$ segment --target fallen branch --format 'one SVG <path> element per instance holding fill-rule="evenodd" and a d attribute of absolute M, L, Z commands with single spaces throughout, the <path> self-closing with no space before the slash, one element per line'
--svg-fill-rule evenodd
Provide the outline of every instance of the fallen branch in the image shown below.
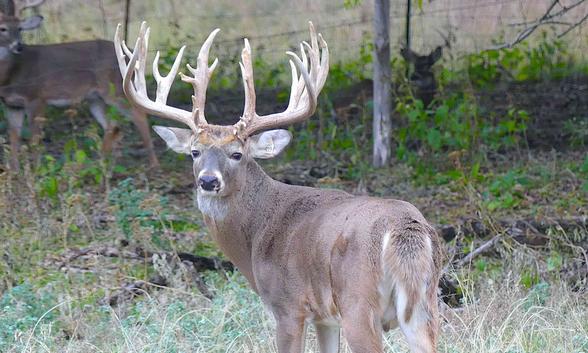
<path fill-rule="evenodd" d="M 166 286 L 166 280 L 162 276 L 156 275 L 147 281 L 139 280 L 128 284 L 122 287 L 113 294 L 105 297 L 99 300 L 99 304 L 104 305 L 115 306 L 122 302 L 127 301 L 144 294 L 147 292 L 147 287 L 151 286 L 162 287 Z"/>
<path fill-rule="evenodd" d="M 523 244 L 534 246 L 544 246 L 548 244 L 550 240 L 546 234 L 550 228 L 558 228 L 566 231 L 570 231 L 576 229 L 583 229 L 588 228 L 588 216 L 577 217 L 561 219 L 544 219 L 540 220 L 534 219 L 513 220 L 513 219 L 496 220 L 494 223 L 504 230 L 504 234 Z M 437 225 L 436 228 L 443 239 L 448 242 L 456 238 L 458 234 L 479 237 L 485 237 L 493 233 L 480 219 L 463 219 L 458 224 L 450 225 Z"/>
<path fill-rule="evenodd" d="M 474 258 L 488 251 L 493 248 L 500 239 L 501 235 L 500 234 L 495 236 L 491 239 L 469 253 L 464 257 L 452 265 L 458 268 L 463 266 L 472 262 Z"/>
<path fill-rule="evenodd" d="M 55 265 L 58 269 L 62 269 L 70 267 L 73 262 L 81 257 L 93 255 L 108 257 L 114 257 L 135 260 L 145 261 L 152 264 L 153 255 L 166 256 L 169 258 L 176 256 L 182 261 L 186 261 L 192 263 L 195 270 L 199 272 L 209 270 L 217 271 L 222 270 L 230 272 L 234 271 L 234 265 L 230 262 L 214 257 L 207 257 L 186 253 L 178 253 L 152 252 L 137 246 L 126 249 L 122 249 L 118 247 L 105 245 L 96 246 L 78 249 L 74 248 L 69 250 L 60 261 L 57 261 Z"/>

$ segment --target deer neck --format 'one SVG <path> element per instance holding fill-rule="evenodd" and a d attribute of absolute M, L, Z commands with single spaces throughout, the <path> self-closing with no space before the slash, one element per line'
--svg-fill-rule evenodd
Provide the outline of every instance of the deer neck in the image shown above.
<path fill-rule="evenodd" d="M 255 285 L 252 272 L 252 247 L 257 237 L 269 223 L 274 212 L 280 208 L 278 195 L 280 183 L 269 177 L 255 161 L 249 161 L 247 167 L 246 180 L 240 189 L 229 196 L 220 198 L 206 198 L 198 194 L 198 206 L 204 216 L 205 223 L 222 252 L 234 263 L 250 282 L 255 290 Z M 271 208 L 266 207 L 267 200 L 273 200 Z"/>
<path fill-rule="evenodd" d="M 12 52 L 8 48 L 4 47 L 0 47 L 0 85 L 4 85 L 8 83 L 10 79 L 12 70 L 14 70 L 16 61 Z"/>

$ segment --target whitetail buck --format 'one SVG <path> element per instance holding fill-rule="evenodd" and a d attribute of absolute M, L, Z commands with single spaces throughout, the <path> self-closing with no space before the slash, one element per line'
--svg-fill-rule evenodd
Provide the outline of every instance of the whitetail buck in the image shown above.
<path fill-rule="evenodd" d="M 158 68 L 158 54 L 153 63 L 153 74 L 158 84 L 155 101 L 148 97 L 144 79 L 148 48 L 149 29 L 144 22 L 132 52 L 122 40 L 118 26 L 115 43 L 125 94 L 134 103 L 152 114 L 186 124 L 190 129 L 156 126 L 155 130 L 175 152 L 191 154 L 197 186 L 197 204 L 211 233 L 221 249 L 243 274 L 273 314 L 277 324 L 277 345 L 279 353 L 299 353 L 303 350 L 307 323 L 315 324 L 321 353 L 338 353 L 340 326 L 353 352 L 383 353 L 382 332 L 399 325 L 406 337 L 412 352 L 435 353 L 438 327 L 437 290 L 441 258 L 441 249 L 437 234 L 415 207 L 404 201 L 354 196 L 342 191 L 287 185 L 271 179 L 256 162 L 254 158 L 267 159 L 278 155 L 292 139 L 288 130 L 267 130 L 303 121 L 315 112 L 318 95 L 326 81 L 329 57 L 327 45 L 310 24 L 310 43 L 301 43 L 301 57 L 288 51 L 291 58 L 292 85 L 288 107 L 283 112 L 261 116 L 257 114 L 250 45 L 246 39 L 240 63 L 245 93 L 244 113 L 232 127 L 208 124 L 205 117 L 206 88 L 218 60 L 209 67 L 208 54 L 218 29 L 211 33 L 199 52 L 196 68 L 187 66 L 192 76 L 181 75 L 181 80 L 193 84 L 192 112 L 166 105 L 167 96 L 180 64 L 184 47 L 178 54 L 169 74 L 161 77 Z"/>
<path fill-rule="evenodd" d="M 41 115 L 46 105 L 67 106 L 85 101 L 89 103 L 90 112 L 104 130 L 103 149 L 106 153 L 110 152 L 120 133 L 115 123 L 106 116 L 106 103 L 115 106 L 125 113 L 130 107 L 118 97 L 121 92 L 122 82 L 117 70 L 117 61 L 114 54 L 112 41 L 98 40 L 47 45 L 23 45 L 21 39 L 21 31 L 33 29 L 42 23 L 42 16 L 32 16 L 23 20 L 18 17 L 24 8 L 38 5 L 45 0 L 0 0 L 0 97 L 4 104 L 9 127 L 9 136 L 12 153 L 11 163 L 14 169 L 18 167 L 17 155 L 20 143 L 20 138 L 26 114 L 33 129 L 33 135 L 39 135 L 38 127 L 33 120 Z M 145 114 L 137 109 L 131 109 L 130 115 L 141 136 L 149 155 L 150 166 L 156 167 L 158 163 L 151 140 L 148 122 Z"/>

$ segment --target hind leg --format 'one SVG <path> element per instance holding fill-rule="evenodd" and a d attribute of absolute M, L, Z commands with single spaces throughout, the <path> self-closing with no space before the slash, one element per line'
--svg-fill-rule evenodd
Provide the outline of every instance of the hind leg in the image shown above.
<path fill-rule="evenodd" d="M 436 287 L 430 286 L 420 293 L 420 298 L 414 301 L 415 305 L 411 309 L 407 310 L 407 306 L 409 299 L 406 291 L 400 285 L 396 289 L 396 302 L 397 314 L 399 325 L 407 341 L 412 353 L 436 353 L 436 343 L 438 332 L 438 314 L 436 294 Z"/>
<path fill-rule="evenodd" d="M 117 141 L 120 134 L 120 131 L 117 125 L 111 120 L 107 118 L 106 113 L 106 105 L 104 101 L 99 97 L 92 97 L 89 101 L 89 105 L 90 111 L 92 115 L 96 120 L 100 124 L 104 131 L 104 135 L 103 139 L 102 150 L 107 155 L 111 154 L 115 144 Z"/>
<path fill-rule="evenodd" d="M 333 326 L 318 324 L 316 324 L 317 339 L 319 344 L 319 349 L 320 353 L 339 353 L 340 333 L 340 328 L 337 326 Z"/>
<path fill-rule="evenodd" d="M 26 114 L 28 119 L 31 132 L 31 144 L 38 144 L 40 141 L 42 136 L 43 120 L 42 114 L 44 110 L 44 104 L 37 100 L 29 102 L 26 108 Z"/>
<path fill-rule="evenodd" d="M 20 167 L 19 162 L 20 138 L 24 121 L 25 115 L 24 109 L 5 106 L 6 117 L 7 117 L 9 128 L 9 140 L 11 149 L 10 162 L 10 168 L 16 172 Z"/>
<path fill-rule="evenodd" d="M 277 349 L 279 353 L 303 353 L 305 344 L 306 326 L 303 318 L 295 317 L 276 317 L 276 321 L 277 325 L 276 330 L 276 337 Z"/>
<path fill-rule="evenodd" d="M 341 310 L 343 334 L 349 345 L 353 353 L 383 353 L 382 334 L 382 330 L 381 319 L 376 309 L 371 307 L 365 300 L 360 299 L 352 303 L 347 303 L 347 305 L 343 305 Z"/>
<path fill-rule="evenodd" d="M 143 142 L 144 147 L 146 148 L 149 156 L 149 163 L 151 168 L 159 168 L 159 162 L 155 153 L 150 133 L 150 129 L 149 124 L 147 120 L 147 115 L 135 108 L 131 108 L 131 117 L 133 122 L 135 126 L 139 132 Z"/>
<path fill-rule="evenodd" d="M 130 116 L 132 121 L 139 133 L 143 143 L 143 145 L 146 149 L 148 154 L 150 168 L 159 168 L 159 163 L 153 144 L 150 133 L 150 128 L 147 115 L 136 107 L 129 107 L 129 105 L 122 101 L 111 97 L 106 97 L 107 103 L 116 107 L 121 112 L 125 112 L 125 115 Z"/>

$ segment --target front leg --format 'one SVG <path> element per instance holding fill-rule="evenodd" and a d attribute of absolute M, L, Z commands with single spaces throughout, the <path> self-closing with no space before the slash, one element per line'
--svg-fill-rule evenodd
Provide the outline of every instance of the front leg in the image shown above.
<path fill-rule="evenodd" d="M 7 118 L 8 122 L 9 130 L 9 138 L 11 151 L 10 162 L 10 168 L 14 171 L 19 171 L 19 160 L 20 140 L 25 116 L 25 112 L 23 108 L 7 106 L 5 106 L 5 114 Z"/>
<path fill-rule="evenodd" d="M 276 334 L 278 353 L 303 353 L 305 344 L 306 326 L 304 318 L 290 317 L 282 317 L 276 318 L 277 324 L 277 330 Z"/>
<path fill-rule="evenodd" d="M 340 335 L 340 328 L 337 326 L 326 325 L 320 324 L 315 324 L 319 346 L 320 353 L 339 353 Z"/>

